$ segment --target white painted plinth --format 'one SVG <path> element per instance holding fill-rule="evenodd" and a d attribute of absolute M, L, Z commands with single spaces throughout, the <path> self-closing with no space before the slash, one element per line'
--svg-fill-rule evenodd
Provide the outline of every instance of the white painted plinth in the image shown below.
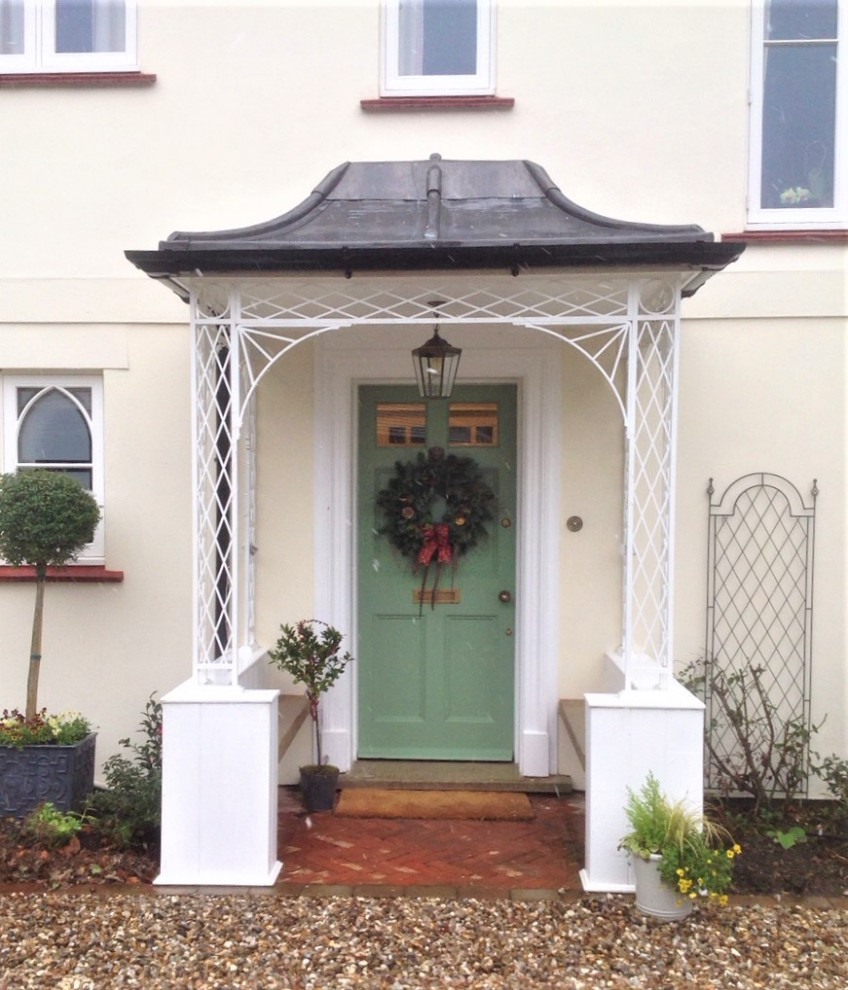
<path fill-rule="evenodd" d="M 586 891 L 625 892 L 634 890 L 627 854 L 618 850 L 619 841 L 629 830 L 624 810 L 628 788 L 638 792 L 650 771 L 658 779 L 661 788 L 671 800 L 686 799 L 694 809 L 701 809 L 703 801 L 704 704 L 676 681 L 666 690 L 623 691 L 619 693 L 585 695 L 586 715 L 586 836 L 585 868 L 580 873 Z"/>
<path fill-rule="evenodd" d="M 276 853 L 277 815 L 277 776 L 278 690 L 249 690 L 237 687 L 199 686 L 189 681 L 163 697 L 163 772 L 161 870 L 155 882 L 161 885 L 271 886 L 282 868 Z"/>

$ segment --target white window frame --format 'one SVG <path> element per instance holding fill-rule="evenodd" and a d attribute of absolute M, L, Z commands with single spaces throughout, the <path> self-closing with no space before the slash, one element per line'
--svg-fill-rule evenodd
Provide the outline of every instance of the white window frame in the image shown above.
<path fill-rule="evenodd" d="M 748 218 L 747 226 L 752 229 L 762 228 L 791 230 L 841 228 L 848 226 L 848 178 L 845 173 L 848 168 L 848 67 L 845 63 L 846 35 L 848 31 L 848 0 L 838 0 L 837 44 L 840 57 L 837 62 L 834 173 L 834 207 L 820 207 L 764 208 L 760 207 L 762 190 L 763 119 L 765 48 L 765 0 L 753 0 L 751 37 L 752 43 L 750 97 L 750 144 Z"/>
<path fill-rule="evenodd" d="M 91 411 L 90 416 L 83 410 L 91 433 L 92 455 L 92 484 L 91 491 L 101 509 L 101 518 L 92 541 L 77 558 L 77 564 L 105 564 L 105 545 L 103 511 L 105 490 L 104 477 L 104 425 L 103 378 L 95 375 L 18 375 L 0 375 L 3 397 L 3 448 L 2 463 L 4 473 L 15 473 L 18 468 L 18 435 L 20 423 L 17 406 L 18 388 L 60 389 L 79 388 L 91 388 Z"/>
<path fill-rule="evenodd" d="M 435 96 L 492 95 L 495 91 L 495 0 L 477 0 L 477 73 L 473 75 L 401 75 L 399 62 L 400 46 L 400 0 L 383 0 L 382 35 L 382 66 L 380 92 L 382 96 Z"/>
<path fill-rule="evenodd" d="M 24 53 L 19 55 L 0 54 L 0 73 L 84 73 L 138 70 L 137 41 L 137 0 L 123 0 L 125 8 L 124 50 L 115 52 L 92 52 L 74 53 L 56 52 L 55 25 L 56 0 L 24 0 Z"/>

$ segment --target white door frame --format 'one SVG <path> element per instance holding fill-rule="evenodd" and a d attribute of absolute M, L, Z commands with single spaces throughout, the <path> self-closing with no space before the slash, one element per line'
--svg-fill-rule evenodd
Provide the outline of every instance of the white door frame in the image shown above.
<path fill-rule="evenodd" d="M 518 530 L 516 590 L 516 712 L 515 753 L 521 775 L 544 776 L 556 771 L 557 669 L 558 664 L 559 484 L 561 450 L 561 385 L 562 349 L 547 338 L 516 329 L 456 324 L 444 331 L 453 344 L 464 348 L 458 381 L 470 382 L 515 382 L 518 386 Z M 355 474 L 357 438 L 356 397 L 359 383 L 413 383 L 410 351 L 425 337 L 420 326 L 383 328 L 343 328 L 315 343 L 315 614 L 350 632 L 348 644 L 354 654 L 356 641 Z M 331 762 L 348 771 L 357 754 L 356 677 L 350 669 L 322 703 L 324 748 Z"/>

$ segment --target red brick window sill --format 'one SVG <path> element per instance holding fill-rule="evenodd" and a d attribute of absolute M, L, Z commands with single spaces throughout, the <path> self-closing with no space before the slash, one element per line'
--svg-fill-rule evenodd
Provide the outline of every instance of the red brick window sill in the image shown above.
<path fill-rule="evenodd" d="M 118 583 L 124 581 L 124 572 L 120 570 L 111 570 L 102 565 L 86 565 L 82 564 L 59 567 L 49 567 L 47 573 L 47 582 L 95 582 Z M 30 566 L 14 567 L 6 565 L 0 565 L 0 581 L 26 582 L 35 580 L 35 569 Z"/>
<path fill-rule="evenodd" d="M 490 96 L 405 96 L 401 97 L 384 97 L 360 100 L 360 105 L 363 110 L 369 112 L 440 110 L 468 110 L 491 109 L 501 110 L 512 109 L 515 102 L 514 98 Z"/>
<path fill-rule="evenodd" d="M 81 87 L 90 86 L 94 87 L 115 86 L 149 86 L 156 83 L 156 74 L 135 72 L 62 72 L 60 73 L 0 73 L 0 87 Z"/>
<path fill-rule="evenodd" d="M 765 243 L 848 243 L 848 229 L 805 229 L 801 230 L 754 230 L 721 234 L 722 241 L 741 241 Z"/>

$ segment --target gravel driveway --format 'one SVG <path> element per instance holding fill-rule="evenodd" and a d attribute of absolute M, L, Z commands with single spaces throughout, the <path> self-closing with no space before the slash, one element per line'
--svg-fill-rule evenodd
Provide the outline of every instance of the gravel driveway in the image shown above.
<path fill-rule="evenodd" d="M 107 990 L 114 988 L 257 988 L 341 988 L 554 987 L 564 990 L 618 988 L 724 990 L 769 989 L 848 988 L 848 908 L 766 904 L 740 905 L 697 911 L 685 922 L 662 924 L 642 919 L 627 896 L 537 901 L 280 897 L 266 894 L 101 893 L 11 893 L 0 896 L 0 989 Z"/>

